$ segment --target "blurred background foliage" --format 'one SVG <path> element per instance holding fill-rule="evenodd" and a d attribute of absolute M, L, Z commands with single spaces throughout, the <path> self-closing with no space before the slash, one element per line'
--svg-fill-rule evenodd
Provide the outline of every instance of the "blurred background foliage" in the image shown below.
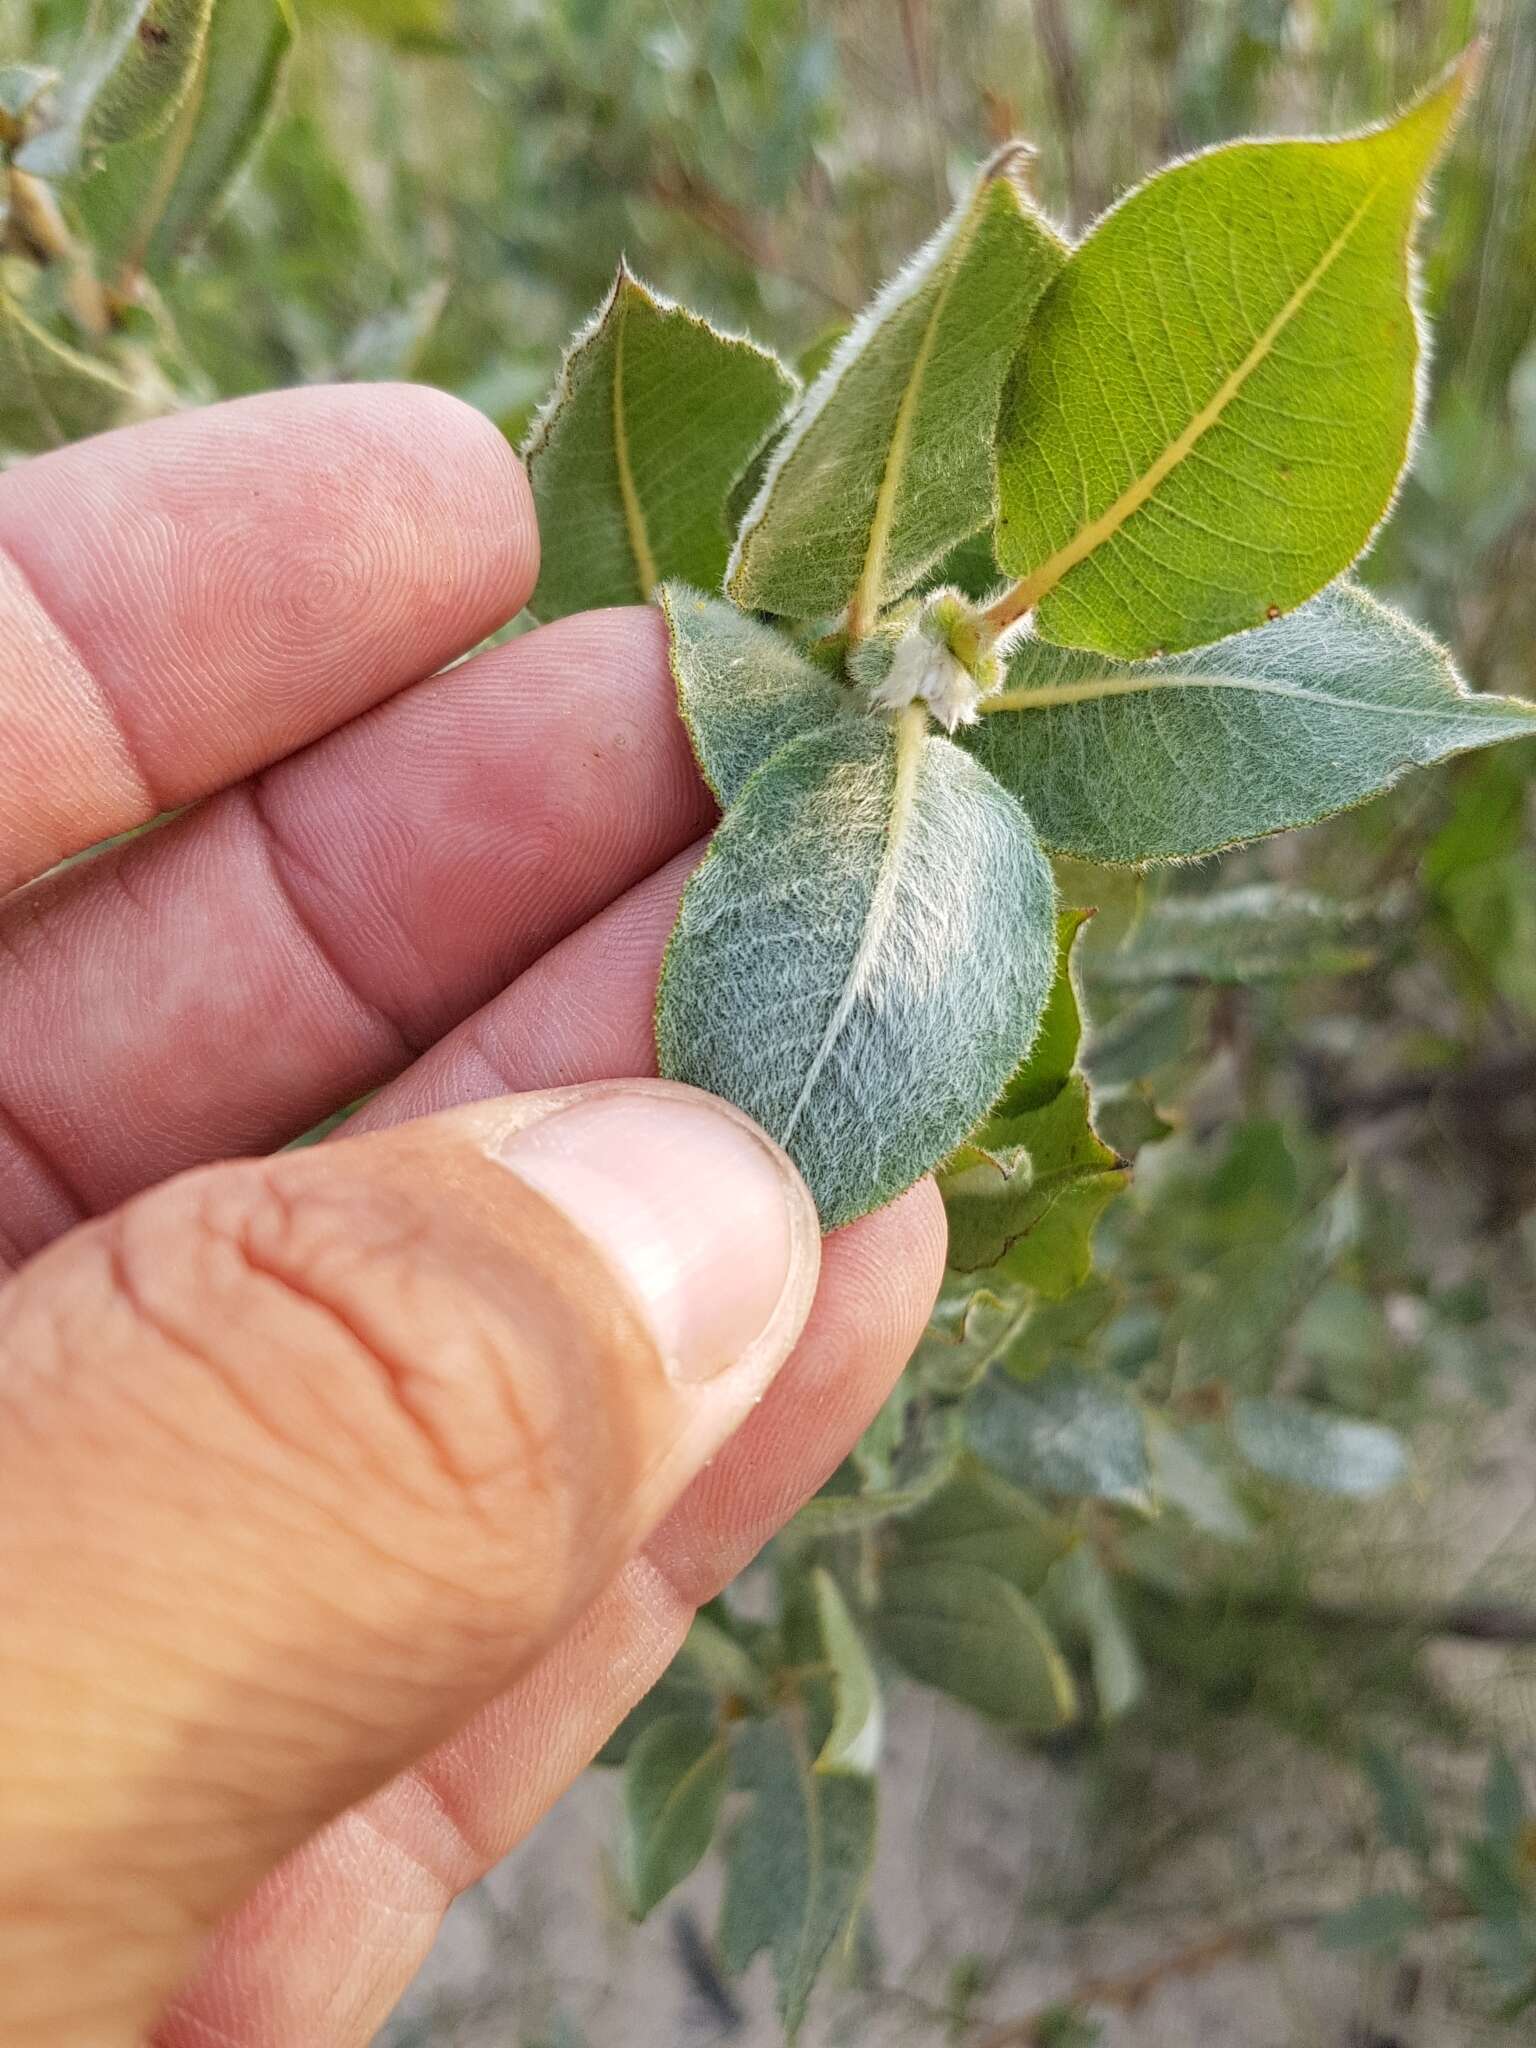
<path fill-rule="evenodd" d="M 1536 1841 L 1521 1792 L 1536 1752 L 1536 841 L 1530 745 L 1463 759 L 1348 816 L 1220 862 L 1145 878 L 1063 870 L 1067 900 L 1097 908 L 1077 952 L 1099 1129 L 1136 1170 L 1098 1225 L 1093 1275 L 1061 1300 L 1029 1297 L 1016 1351 L 1038 1403 L 1075 1373 L 1132 1398 L 1147 1425 L 1157 1513 L 1107 1471 L 1045 1469 L 1029 1592 L 1040 1594 L 1083 1708 L 1047 1746 L 1096 1826 L 1087 1875 L 1033 1909 L 1090 1926 L 1155 1892 L 1170 1845 L 1236 1828 L 1293 1781 L 1272 1759 L 1307 1754 L 1344 1773 L 1295 1854 L 1271 1850 L 1189 1908 L 1163 1964 L 1084 1972 L 1017 2023 L 988 2002 L 1002 1957 L 930 1952 L 898 1985 L 870 1937 L 848 1947 L 842 2039 L 1047 2043 L 1156 2041 L 1162 1983 L 1294 1936 L 1364 1960 L 1347 2044 L 1525 2037 L 1536 1992 Z M 413 376 L 457 392 L 519 438 L 572 329 L 604 292 L 621 251 L 648 282 L 799 359 L 825 342 L 942 215 L 976 159 L 1012 132 L 1034 139 L 1041 201 L 1073 230 L 1165 158 L 1241 132 L 1334 131 L 1385 113 L 1480 28 L 1491 44 L 1483 89 L 1439 180 L 1422 286 L 1436 332 L 1427 426 L 1399 508 L 1363 573 L 1451 644 L 1474 686 L 1536 694 L 1536 7 L 1531 0 L 602 0 L 217 0 L 230 10 L 228 133 L 166 165 L 163 141 L 129 141 L 108 179 L 68 130 L 90 87 L 79 60 L 126 17 L 122 0 L 0 0 L 0 141 L 9 161 L 0 280 L 0 442 L 19 455 L 125 416 L 313 379 Z M 694 1694 L 831 1649 L 828 1610 L 799 1611 L 818 1563 L 856 1600 L 871 1541 L 837 1496 L 899 1493 L 925 1465 L 957 1334 L 941 1323 L 890 1412 L 823 1504 L 793 1528 L 673 1684 Z M 401 2017 L 398 2041 L 532 2040 L 508 1991 L 482 2034 L 448 2001 Z M 1297 1398 L 1337 1431 L 1321 1445 L 1286 1436 Z M 704 1949 L 683 1942 L 689 1969 L 740 2020 Z M 947 1689 L 984 1707 L 990 1683 L 981 1654 Z M 581 2041 L 580 2002 L 555 2001 L 548 2040 Z M 887 1615 L 885 1651 L 910 1670 L 926 1663 Z M 1047 1586 L 1063 1516 L 1078 1565 Z M 1238 1760 L 1265 1756 L 1267 1785 L 1233 1790 Z M 1017 1733 L 992 1752 L 1000 1771 L 1026 1754 Z M 1198 1795 L 1167 1759 L 1200 1760 Z"/>

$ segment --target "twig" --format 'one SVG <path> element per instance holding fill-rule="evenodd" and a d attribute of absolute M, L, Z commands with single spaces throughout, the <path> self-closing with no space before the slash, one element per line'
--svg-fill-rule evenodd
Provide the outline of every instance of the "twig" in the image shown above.
<path fill-rule="evenodd" d="M 743 257 L 753 268 L 777 275 L 816 295 L 851 319 L 859 309 L 844 292 L 788 260 L 771 232 L 692 175 L 684 166 L 676 165 L 655 173 L 647 186 L 648 195 L 657 203 L 679 213 L 712 234 Z"/>
<path fill-rule="evenodd" d="M 979 2037 L 974 2048 L 1037 2048 L 1044 2025 L 1059 2010 L 1100 2005 L 1131 2013 L 1164 1983 L 1178 1977 L 1195 1974 L 1286 1932 L 1310 1930 L 1325 1917 L 1324 1909 L 1291 1913 L 1201 1938 L 1166 1955 L 1122 1973 L 1084 1979 L 1044 2007 L 993 2028 Z"/>

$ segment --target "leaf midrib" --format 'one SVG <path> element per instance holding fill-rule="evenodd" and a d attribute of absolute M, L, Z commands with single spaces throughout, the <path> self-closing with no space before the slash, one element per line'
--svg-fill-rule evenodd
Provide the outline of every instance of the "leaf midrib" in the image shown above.
<path fill-rule="evenodd" d="M 1101 675 L 1069 683 L 1028 687 L 991 697 L 977 705 L 980 715 L 1047 709 L 1120 696 L 1174 689 L 1229 689 L 1277 696 L 1294 702 L 1344 710 L 1350 714 L 1371 713 L 1422 720 L 1466 718 L 1474 723 L 1480 719 L 1479 698 L 1448 695 L 1446 704 L 1430 707 L 1379 702 L 1250 677 L 1222 673 L 1207 675 L 1186 674 L 1152 677 Z M 1520 700 L 1499 699 L 1505 707 Z"/>
<path fill-rule="evenodd" d="M 1307 276 L 1301 280 L 1234 370 L 1228 373 L 1213 395 L 1105 511 L 1085 524 L 1064 546 L 1024 577 L 989 614 L 995 624 L 1004 626 L 1031 611 L 1070 571 L 1119 531 L 1221 418 L 1344 251 L 1388 182 L 1385 174 L 1374 183 Z"/>
<path fill-rule="evenodd" d="M 788 1147 L 823 1070 L 852 1011 L 870 963 L 884 937 L 891 918 L 906 836 L 914 809 L 918 772 L 927 738 L 926 708 L 915 704 L 901 714 L 895 726 L 895 771 L 884 848 L 862 933 L 842 989 L 779 1141 Z"/>
<path fill-rule="evenodd" d="M 630 459 L 624 403 L 624 360 L 630 298 L 621 280 L 611 390 L 613 436 L 618 484 L 627 536 L 640 585 L 642 600 L 647 602 L 660 579 Z"/>
<path fill-rule="evenodd" d="M 891 536 L 894 530 L 900 488 L 909 457 L 913 425 L 941 321 L 960 270 L 979 231 L 995 181 L 983 182 L 968 215 L 942 257 L 943 272 L 898 408 L 874 509 L 863 565 L 849 608 L 848 634 L 855 640 L 865 637 L 878 614 Z"/>

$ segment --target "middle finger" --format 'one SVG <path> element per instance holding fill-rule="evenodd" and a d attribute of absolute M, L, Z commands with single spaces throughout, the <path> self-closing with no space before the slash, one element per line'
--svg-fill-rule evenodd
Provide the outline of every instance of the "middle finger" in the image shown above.
<path fill-rule="evenodd" d="M 641 610 L 582 615 L 550 626 L 409 690 L 277 767 L 153 834 L 0 903 L 0 947 L 9 957 L 0 990 L 0 1238 L 25 1257 L 82 1214 L 99 1212 L 167 1174 L 216 1157 L 270 1149 L 399 1069 L 560 939 L 707 829 L 713 812 L 675 709 L 659 614 Z"/>

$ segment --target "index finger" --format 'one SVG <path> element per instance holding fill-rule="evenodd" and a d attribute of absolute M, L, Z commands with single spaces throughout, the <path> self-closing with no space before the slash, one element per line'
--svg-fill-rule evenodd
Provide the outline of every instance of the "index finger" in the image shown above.
<path fill-rule="evenodd" d="M 142 424 L 25 463 L 0 478 L 0 762 L 16 765 L 0 782 L 0 893 L 83 848 L 248 775 L 462 653 L 515 613 L 532 589 L 539 555 L 531 496 L 520 466 L 494 425 L 460 401 L 421 386 L 358 385 L 275 393 Z"/>

